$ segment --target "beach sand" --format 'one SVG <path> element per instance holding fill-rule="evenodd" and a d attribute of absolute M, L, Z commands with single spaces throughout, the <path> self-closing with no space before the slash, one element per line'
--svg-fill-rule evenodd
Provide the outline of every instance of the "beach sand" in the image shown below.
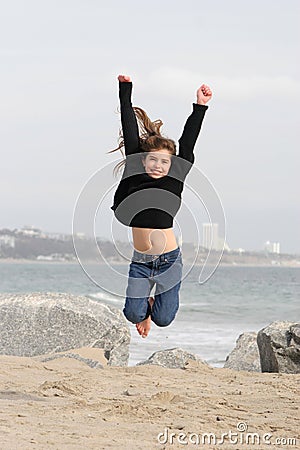
<path fill-rule="evenodd" d="M 191 448 L 224 449 L 300 448 L 300 433 L 299 392 L 300 374 L 281 374 L 238 372 L 228 369 L 212 368 L 200 362 L 190 361 L 184 369 L 169 369 L 156 366 L 118 367 L 91 368 L 83 362 L 69 358 L 61 358 L 45 362 L 32 358 L 1 355 L 0 360 L 0 423 L 1 449 L 116 449 L 164 449 Z M 260 444 L 243 444 L 247 432 L 259 434 Z M 222 434 L 230 431 L 238 433 L 230 438 L 235 442 L 238 438 L 240 443 L 219 442 Z M 215 434 L 216 444 L 200 443 L 204 432 Z M 81 354 L 92 359 L 102 356 L 93 350 L 82 349 Z M 298 444 L 275 445 L 275 439 L 296 439 Z M 263 445 L 263 436 L 266 432 L 272 435 L 269 439 L 272 445 Z"/>

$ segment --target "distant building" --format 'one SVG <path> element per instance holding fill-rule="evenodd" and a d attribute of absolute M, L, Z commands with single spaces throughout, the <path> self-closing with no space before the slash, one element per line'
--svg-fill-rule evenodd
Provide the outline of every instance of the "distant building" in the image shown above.
<path fill-rule="evenodd" d="M 182 235 L 179 235 L 177 239 L 178 246 L 181 247 L 182 247 L 183 243 Z"/>
<path fill-rule="evenodd" d="M 280 254 L 280 243 L 278 242 L 274 242 L 266 241 L 264 245 L 264 251 L 268 253 L 279 254 Z"/>
<path fill-rule="evenodd" d="M 76 232 L 78 233 L 74 233 L 74 236 L 79 239 L 83 239 L 82 240 L 86 239 L 86 234 L 83 232 Z"/>
<path fill-rule="evenodd" d="M 202 226 L 202 246 L 207 249 L 219 250 L 219 246 L 220 244 L 219 242 L 218 225 L 217 223 L 203 223 Z"/>
<path fill-rule="evenodd" d="M 202 247 L 218 251 L 227 250 L 225 251 L 230 251 L 230 249 L 225 240 L 223 237 L 219 236 L 219 227 L 218 223 L 203 223 L 202 226 Z"/>
<path fill-rule="evenodd" d="M 44 232 L 43 235 L 46 239 L 50 239 L 64 241 L 68 241 L 72 240 L 72 235 L 62 234 L 64 233 L 52 232 Z"/>
<path fill-rule="evenodd" d="M 33 226 L 27 226 L 27 225 L 23 227 L 19 232 L 21 234 L 29 236 L 36 236 L 41 237 L 42 235 L 42 231 L 40 229 L 36 228 Z"/>
<path fill-rule="evenodd" d="M 233 250 L 233 252 L 235 252 L 241 254 L 245 253 L 246 250 L 243 248 L 239 248 L 241 247 L 238 248 Z"/>
<path fill-rule="evenodd" d="M 3 247 L 9 247 L 14 248 L 15 246 L 15 237 L 13 236 L 8 235 L 4 234 L 6 235 L 0 235 L 0 248 Z"/>

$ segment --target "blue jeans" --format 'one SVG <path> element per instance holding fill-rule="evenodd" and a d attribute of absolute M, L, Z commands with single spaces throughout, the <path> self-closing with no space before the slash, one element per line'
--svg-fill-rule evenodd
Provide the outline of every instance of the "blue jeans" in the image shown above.
<path fill-rule="evenodd" d="M 174 250 L 160 255 L 151 255 L 140 253 L 135 250 L 132 259 L 129 269 L 129 274 L 125 305 L 123 311 L 126 318 L 133 323 L 138 323 L 144 320 L 150 315 L 153 322 L 160 327 L 168 326 L 174 319 L 179 307 L 179 290 L 181 285 L 182 271 L 182 260 L 180 248 Z M 156 283 L 155 294 L 154 296 L 155 300 L 151 310 L 148 300 L 151 290 Z"/>

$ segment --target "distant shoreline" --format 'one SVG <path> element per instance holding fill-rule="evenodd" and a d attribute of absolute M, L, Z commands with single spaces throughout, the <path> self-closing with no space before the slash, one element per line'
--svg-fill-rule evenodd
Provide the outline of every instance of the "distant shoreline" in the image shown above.
<path fill-rule="evenodd" d="M 284 261 L 280 264 L 276 264 L 261 262 L 254 263 L 228 262 L 220 262 L 217 266 L 228 267 L 267 267 L 290 268 L 300 268 L 300 262 L 294 262 Z M 0 258 L 0 263 L 11 264 L 35 264 L 39 265 L 48 264 L 81 265 L 77 260 L 69 261 L 65 260 L 42 260 L 19 258 L 21 259 L 9 258 Z M 110 264 L 115 266 L 122 265 L 128 265 L 130 262 L 111 261 L 107 261 L 107 263 L 98 261 L 97 262 L 90 260 L 92 261 L 84 261 L 85 264 L 91 264 L 108 265 Z M 184 265 L 191 264 L 191 261 L 186 261 L 182 260 Z M 199 267 L 203 265 L 195 262 L 194 266 Z M 215 266 L 215 264 L 207 264 L 207 266 Z"/>

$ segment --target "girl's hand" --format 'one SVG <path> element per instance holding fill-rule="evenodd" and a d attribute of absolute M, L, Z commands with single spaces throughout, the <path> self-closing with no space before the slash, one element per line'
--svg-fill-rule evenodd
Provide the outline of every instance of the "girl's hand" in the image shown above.
<path fill-rule="evenodd" d="M 197 91 L 197 104 L 204 105 L 210 100 L 212 96 L 212 92 L 209 86 L 204 84 L 203 83 Z"/>
<path fill-rule="evenodd" d="M 130 76 L 124 75 L 119 75 L 118 77 L 118 81 L 121 82 L 131 82 Z"/>

